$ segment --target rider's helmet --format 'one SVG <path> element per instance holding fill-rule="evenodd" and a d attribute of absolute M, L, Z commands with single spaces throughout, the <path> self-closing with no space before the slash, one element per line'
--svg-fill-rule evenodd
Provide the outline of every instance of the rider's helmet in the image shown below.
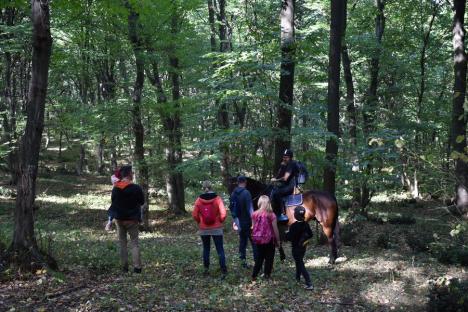
<path fill-rule="evenodd" d="M 285 149 L 284 154 L 283 152 L 283 156 L 287 156 L 291 158 L 293 158 L 293 151 L 290 149 Z"/>

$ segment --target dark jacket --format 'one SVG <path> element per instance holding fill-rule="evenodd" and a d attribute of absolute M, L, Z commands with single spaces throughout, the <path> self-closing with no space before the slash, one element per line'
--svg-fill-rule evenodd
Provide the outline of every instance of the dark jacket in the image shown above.
<path fill-rule="evenodd" d="M 311 238 L 312 236 L 312 231 L 308 223 L 307 222 L 303 222 L 295 221 L 289 228 L 289 230 L 286 235 L 286 239 L 292 243 L 292 248 L 295 249 L 305 249 L 305 247 L 301 244 L 304 242 L 304 238 L 306 237 Z"/>
<path fill-rule="evenodd" d="M 234 220 L 234 222 L 237 217 L 239 224 L 238 224 L 241 228 L 250 228 L 252 224 L 251 217 L 253 210 L 252 198 L 250 192 L 245 188 L 241 187 L 237 187 L 231 195 L 229 209 L 230 207 L 232 217 Z"/>
<path fill-rule="evenodd" d="M 113 188 L 111 197 L 112 203 L 109 209 L 109 215 L 113 218 L 120 220 L 130 220 L 141 221 L 141 207 L 144 203 L 144 197 L 142 189 L 139 185 L 123 181 L 118 181 Z"/>

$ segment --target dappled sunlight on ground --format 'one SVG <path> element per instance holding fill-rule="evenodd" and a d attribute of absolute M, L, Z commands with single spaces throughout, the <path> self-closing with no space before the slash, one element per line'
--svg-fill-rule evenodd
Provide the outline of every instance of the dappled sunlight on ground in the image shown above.
<path fill-rule="evenodd" d="M 87 186 L 78 178 L 79 183 L 70 183 L 73 179 L 65 176 L 62 186 L 68 190 L 61 195 L 60 177 L 44 181 L 57 186 L 39 194 L 37 216 L 38 241 L 41 247 L 50 251 L 59 262 L 60 271 L 35 274 L 14 279 L 12 271 L 2 278 L 0 285 L 0 310 L 13 307 L 19 310 L 40 310 L 115 311 L 121 308 L 126 311 L 264 311 L 424 311 L 428 286 L 428 280 L 443 275 L 458 277 L 466 276 L 466 270 L 459 266 L 442 265 L 424 253 L 414 253 L 406 246 L 401 233 L 416 229 L 411 225 L 378 224 L 370 222 L 360 222 L 357 237 L 353 246 L 343 246 L 338 253 L 342 256 L 336 265 L 328 264 L 329 246 L 310 244 L 306 254 L 305 263 L 315 287 L 314 291 L 303 290 L 303 281 L 298 284 L 294 279 L 295 269 L 289 244 L 283 245 L 288 259 L 282 264 L 277 253 L 271 280 L 260 278 L 254 283 L 250 279 L 253 263 L 250 247 L 247 252 L 250 269 L 242 269 L 238 254 L 238 236 L 232 230 L 230 216 L 226 222 L 224 239 L 229 275 L 222 281 L 216 253 L 212 245 L 209 276 L 202 276 L 201 241 L 197 233 L 197 227 L 190 214 L 174 215 L 155 205 L 150 208 L 150 220 L 151 232 L 140 232 L 140 244 L 144 266 L 142 275 L 120 273 L 116 230 L 105 232 L 106 211 L 110 202 L 110 185 L 105 178 L 101 184 L 94 182 Z M 14 198 L 0 198 L 0 239 L 7 245 L 11 236 Z M 391 241 L 387 249 L 377 247 L 375 236 L 380 233 L 388 234 Z M 383 212 L 410 209 L 400 204 L 388 203 Z M 432 214 L 420 209 L 414 210 L 417 220 Z M 432 217 L 440 224 L 440 215 Z"/>

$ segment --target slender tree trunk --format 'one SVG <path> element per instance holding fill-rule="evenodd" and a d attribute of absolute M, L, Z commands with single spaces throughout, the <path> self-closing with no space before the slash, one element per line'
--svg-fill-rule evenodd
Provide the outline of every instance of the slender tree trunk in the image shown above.
<path fill-rule="evenodd" d="M 295 0 L 282 0 L 282 5 L 280 14 L 281 30 L 281 53 L 282 57 L 281 62 L 280 85 L 279 90 L 279 100 L 277 110 L 277 126 L 275 138 L 274 173 L 280 166 L 284 150 L 290 148 L 291 144 L 291 133 L 294 84 L 294 73 L 295 65 L 294 61 L 295 49 L 295 40 L 294 11 Z"/>
<path fill-rule="evenodd" d="M 26 269 L 33 270 L 40 266 L 44 265 L 46 260 L 39 250 L 37 244 L 34 231 L 34 216 L 33 209 L 35 198 L 39 155 L 44 122 L 45 103 L 48 81 L 48 72 L 51 53 L 52 40 L 50 30 L 49 2 L 42 0 L 31 0 L 31 16 L 33 28 L 33 38 L 32 71 L 27 106 L 27 118 L 25 131 L 21 140 L 20 151 L 20 162 L 18 176 L 17 194 L 14 221 L 13 239 L 10 249 L 11 260 Z"/>
<path fill-rule="evenodd" d="M 340 65 L 341 61 L 340 57 L 342 48 L 343 18 L 346 8 L 342 0 L 331 0 L 331 7 L 330 39 L 329 54 L 328 89 L 328 102 L 327 129 L 333 136 L 327 139 L 326 148 L 326 159 L 327 163 L 324 172 L 324 190 L 334 195 L 335 191 L 336 162 L 338 151 L 339 121 L 339 105 L 340 95 L 339 91 L 340 77 Z"/>
<path fill-rule="evenodd" d="M 133 104 L 132 110 L 133 130 L 135 140 L 134 155 L 136 178 L 136 182 L 142 187 L 145 198 L 145 203 L 142 208 L 143 229 L 149 230 L 149 203 L 148 182 L 149 178 L 148 169 L 144 156 L 145 152 L 144 147 L 144 129 L 141 116 L 141 102 L 144 83 L 144 55 L 143 44 L 139 32 L 140 26 L 139 21 L 139 17 L 127 0 L 126 4 L 129 11 L 128 21 L 129 37 L 134 53 L 136 65 L 136 76 L 133 88 L 132 98 Z"/>
<path fill-rule="evenodd" d="M 185 213 L 184 179 L 181 172 L 176 167 L 182 163 L 182 138 L 180 118 L 180 103 L 179 105 L 180 95 L 179 64 L 179 60 L 174 54 L 169 57 L 170 70 L 169 71 L 169 76 L 172 83 L 172 99 L 173 113 L 169 116 L 166 117 L 165 123 L 168 134 L 169 143 L 166 150 L 166 156 L 169 167 L 169 172 L 166 185 L 167 191 L 169 198 L 169 209 L 176 214 Z"/>
<path fill-rule="evenodd" d="M 357 153 L 357 117 L 355 101 L 355 92 L 353 78 L 351 68 L 351 60 L 349 56 L 347 43 L 346 42 L 347 14 L 347 0 L 343 0 L 344 9 L 343 20 L 342 48 L 341 53 L 343 69 L 343 74 L 346 87 L 346 103 L 347 117 L 350 141 L 350 146 L 351 152 L 350 152 L 352 171 L 355 179 L 359 169 L 359 161 Z M 360 197 L 360 189 L 353 178 L 353 199 L 355 200 Z"/>
<path fill-rule="evenodd" d="M 226 15 L 226 0 L 219 0 L 219 12 L 218 17 L 219 29 L 220 51 L 221 53 L 228 52 L 231 47 L 230 41 L 228 35 L 228 31 Z M 229 143 L 221 142 L 219 147 L 221 154 L 221 174 L 223 178 L 223 183 L 226 189 L 228 188 L 230 173 L 230 166 L 231 160 L 229 148 Z M 220 129 L 227 131 L 230 127 L 228 106 L 225 100 L 221 101 L 217 100 L 216 102 L 218 106 L 217 122 Z"/>
<path fill-rule="evenodd" d="M 453 40 L 454 58 L 454 77 L 455 75 L 453 102 L 451 135 L 452 133 L 452 156 L 455 160 L 455 171 L 456 183 L 455 187 L 456 193 L 456 204 L 458 209 L 462 212 L 464 217 L 468 219 L 468 164 L 467 141 L 466 130 L 468 119 L 468 113 L 464 108 L 466 94 L 467 72 L 467 56 L 464 42 L 466 31 L 464 27 L 464 18 L 466 7 L 466 0 L 454 0 L 454 7 Z"/>
<path fill-rule="evenodd" d="M 438 8 L 437 4 L 433 4 L 434 8 L 430 19 L 428 28 L 423 38 L 423 45 L 421 51 L 420 59 L 419 63 L 420 67 L 420 86 L 418 91 L 417 110 L 417 114 L 418 122 L 421 122 L 422 116 L 422 104 L 425 91 L 426 87 L 426 65 L 427 57 L 426 52 L 428 48 L 429 44 L 430 35 L 432 30 L 433 24 L 438 12 Z"/>
<path fill-rule="evenodd" d="M 382 39 L 385 27 L 385 18 L 384 14 L 385 0 L 374 0 L 377 8 L 377 15 L 375 19 L 376 48 L 372 55 L 370 62 L 370 84 L 365 99 L 365 106 L 363 112 L 363 129 L 366 140 L 368 140 L 372 132 L 375 128 L 375 120 L 378 102 L 378 98 L 377 93 L 379 81 L 380 59 L 382 48 Z M 360 191 L 357 198 L 352 200 L 359 202 L 362 209 L 364 209 L 370 201 L 373 193 L 369 188 L 367 177 L 372 174 L 372 165 L 368 164 L 364 169 L 364 177 L 360 187 Z"/>

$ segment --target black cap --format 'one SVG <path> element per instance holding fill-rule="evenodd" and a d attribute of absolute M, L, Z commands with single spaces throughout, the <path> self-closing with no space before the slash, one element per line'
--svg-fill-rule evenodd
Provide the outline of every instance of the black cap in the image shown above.
<path fill-rule="evenodd" d="M 248 180 L 247 179 L 245 176 L 241 175 L 237 177 L 237 182 L 240 183 L 244 183 Z"/>
<path fill-rule="evenodd" d="M 283 156 L 287 156 L 292 158 L 293 156 L 293 151 L 289 149 L 285 149 L 284 154 L 283 152 Z"/>
<path fill-rule="evenodd" d="M 305 208 L 301 206 L 297 206 L 294 210 L 294 218 L 298 221 L 304 221 L 305 217 L 305 212 L 306 214 Z"/>

